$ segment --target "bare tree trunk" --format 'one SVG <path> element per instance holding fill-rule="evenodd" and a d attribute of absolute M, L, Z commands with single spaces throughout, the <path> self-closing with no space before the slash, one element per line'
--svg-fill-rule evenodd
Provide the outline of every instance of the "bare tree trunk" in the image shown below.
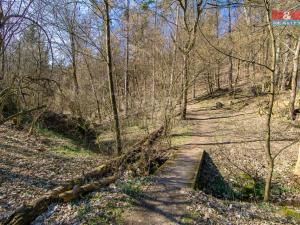
<path fill-rule="evenodd" d="M 183 80 L 183 86 L 182 101 L 181 118 L 183 120 L 185 120 L 186 119 L 187 105 L 188 86 L 188 62 L 189 56 L 188 54 L 184 54 L 183 59 L 184 57 L 184 63 Z"/>
<path fill-rule="evenodd" d="M 291 42 L 291 36 L 292 35 L 288 34 L 286 36 L 286 43 L 285 56 L 283 72 L 281 86 L 281 90 L 283 91 L 287 89 L 287 85 L 289 78 L 288 69 L 289 71 L 289 60 L 290 56 Z"/>
<path fill-rule="evenodd" d="M 279 82 L 280 72 L 279 61 L 280 63 L 280 44 L 278 43 L 276 50 L 276 60 L 275 75 L 274 73 L 275 79 L 274 77 L 275 81 L 275 83 L 277 86 Z"/>
<path fill-rule="evenodd" d="M 3 23 L 2 23 L 4 16 L 2 4 L 2 0 L 0 3 L 0 34 L 0 52 L 2 60 L 2 64 L 0 76 L 0 81 L 4 79 L 5 65 L 5 48 L 4 35 L 4 31 L 5 27 Z M 0 87 L 1 89 L 1 85 Z"/>
<path fill-rule="evenodd" d="M 125 114 L 127 117 L 128 113 L 128 101 L 129 83 L 129 47 L 129 27 L 130 9 L 130 0 L 127 0 L 126 17 L 126 52 L 125 75 L 124 79 L 125 83 L 124 82 L 125 100 Z"/>
<path fill-rule="evenodd" d="M 156 50 L 154 45 L 153 49 L 153 53 L 152 58 L 153 56 L 152 63 L 152 107 L 151 120 L 152 122 L 154 118 L 155 108 L 155 103 L 156 95 L 155 97 L 156 87 L 156 69 L 157 71 L 156 64 Z M 154 26 L 155 33 L 156 33 L 157 23 L 157 0 L 155 0 L 155 5 Z M 155 45 L 155 42 L 152 43 Z"/>
<path fill-rule="evenodd" d="M 5 41 L 2 37 L 4 36 L 4 26 L 2 31 L 1 29 L 0 32 L 3 32 L 0 37 L 1 41 L 0 43 L 1 47 L 0 45 L 1 53 L 1 67 L 0 80 L 4 79 L 5 75 L 5 59 L 6 61 L 5 56 Z"/>
<path fill-rule="evenodd" d="M 73 93 L 75 108 L 81 118 L 82 116 L 82 114 L 79 101 L 79 87 L 77 73 L 77 54 L 75 36 L 75 15 L 76 7 L 75 7 L 73 15 L 69 24 L 69 25 L 68 29 L 71 47 L 71 51 L 72 67 L 72 73 L 74 85 L 74 90 L 73 88 L 74 93 Z"/>
<path fill-rule="evenodd" d="M 218 91 L 219 89 L 220 91 L 220 63 L 218 58 L 217 66 L 216 70 L 214 74 L 214 79 L 215 85 Z M 219 9 L 217 6 L 216 11 L 216 15 L 215 13 L 216 19 L 216 31 L 217 45 L 219 45 Z M 216 5 L 219 3 L 217 2 L 219 1 L 215 0 Z"/>
<path fill-rule="evenodd" d="M 290 117 L 293 121 L 294 120 L 296 115 L 294 114 L 296 95 L 297 95 L 296 91 L 297 93 L 298 68 L 299 60 L 300 42 L 300 38 L 299 36 L 297 46 L 294 53 L 293 64 L 293 69 L 291 83 L 291 95 L 289 105 L 289 109 Z"/>
<path fill-rule="evenodd" d="M 269 1 L 265 0 L 264 0 L 265 6 L 265 8 L 267 12 L 267 17 L 268 27 L 271 43 L 272 54 L 271 75 L 271 81 L 270 79 L 271 84 L 270 91 L 269 108 L 267 114 L 266 129 L 266 133 L 265 146 L 266 156 L 268 163 L 267 176 L 265 181 L 264 200 L 265 201 L 269 201 L 270 199 L 271 185 L 273 173 L 274 165 L 274 160 L 272 156 L 271 147 L 271 122 L 274 102 L 275 92 L 275 74 L 277 58 L 276 53 L 276 40 L 274 34 L 273 28 L 271 23 L 270 14 L 271 12 L 270 5 Z"/>
<path fill-rule="evenodd" d="M 115 93 L 114 81 L 113 76 L 112 59 L 111 44 L 111 40 L 110 19 L 110 11 L 109 0 L 104 0 L 105 8 L 105 12 L 106 32 L 106 38 L 107 68 L 107 73 L 109 81 L 110 91 L 111 102 L 114 120 L 115 125 L 115 129 L 116 143 L 117 153 L 120 155 L 122 152 L 122 147 L 120 129 L 119 118 L 118 114 L 117 103 Z"/>
<path fill-rule="evenodd" d="M 175 34 L 174 43 L 175 41 L 173 48 L 173 54 L 172 69 L 170 81 L 170 86 L 171 84 L 170 91 L 170 96 L 172 93 L 173 85 L 175 73 L 175 70 L 177 58 L 177 47 L 176 43 L 177 43 L 178 30 L 179 14 L 179 6 L 177 6 L 177 11 L 175 26 Z"/>
<path fill-rule="evenodd" d="M 87 67 L 88 72 L 90 80 L 90 84 L 92 88 L 92 89 L 96 102 L 98 117 L 98 118 L 101 122 L 101 114 L 100 103 L 97 93 L 96 89 L 94 83 L 95 85 L 94 78 L 92 72 L 90 68 L 89 62 L 87 60 L 85 56 L 83 56 L 85 61 L 85 63 Z"/>
<path fill-rule="evenodd" d="M 196 97 L 196 77 L 194 72 L 193 77 L 193 84 L 192 97 L 194 100 Z"/>
<path fill-rule="evenodd" d="M 182 53 L 183 53 L 184 62 L 183 83 L 183 93 L 181 113 L 181 119 L 186 119 L 187 104 L 188 86 L 188 77 L 189 55 L 193 49 L 195 45 L 196 39 L 196 35 L 198 28 L 201 12 L 202 14 L 203 7 L 202 9 L 203 1 L 201 0 L 195 0 L 193 6 L 196 4 L 195 12 L 194 11 L 192 26 L 189 25 L 189 19 L 190 17 L 188 11 L 188 5 L 189 7 L 188 1 L 184 1 L 184 3 L 180 0 L 176 0 L 183 11 L 184 30 L 186 31 L 186 32 L 188 36 L 186 43 L 184 44 L 184 48 L 180 48 Z"/>
<path fill-rule="evenodd" d="M 266 46 L 265 61 L 265 65 L 268 65 L 269 59 L 269 40 L 267 40 L 266 42 Z M 262 91 L 265 92 L 266 92 L 266 83 L 264 79 L 262 83 L 263 84 Z M 265 68 L 264 73 L 264 77 L 267 77 L 267 71 Z"/>
<path fill-rule="evenodd" d="M 237 71 L 237 72 L 234 84 L 234 89 L 233 98 L 236 98 L 236 91 L 239 77 L 240 73 L 240 60 L 238 60 Z"/>
<path fill-rule="evenodd" d="M 228 73 L 228 82 L 229 90 L 232 91 L 233 87 L 232 82 L 233 84 L 233 62 L 232 57 L 229 56 Z M 231 41 L 231 34 L 232 30 L 231 23 L 232 23 L 231 18 L 231 6 L 230 8 L 231 3 L 230 0 L 227 0 L 228 17 L 228 31 L 230 38 Z M 230 56 L 231 54 L 233 52 L 230 52 Z"/>

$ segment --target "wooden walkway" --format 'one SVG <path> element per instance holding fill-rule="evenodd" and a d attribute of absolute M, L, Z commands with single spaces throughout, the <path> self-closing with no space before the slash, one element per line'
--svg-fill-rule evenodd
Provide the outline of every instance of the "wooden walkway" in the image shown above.
<path fill-rule="evenodd" d="M 156 184 L 150 187 L 143 199 L 138 199 L 137 202 L 138 206 L 128 212 L 125 213 L 123 217 L 126 224 L 156 225 L 161 224 L 185 224 L 182 220 L 190 217 L 187 208 L 189 202 L 186 201 L 187 192 L 192 188 L 198 173 L 200 162 L 202 161 L 205 149 L 198 143 L 208 143 L 214 141 L 214 133 L 218 128 L 216 120 L 205 120 L 208 116 L 209 111 L 201 111 L 194 109 L 190 109 L 191 113 L 189 114 L 190 122 L 193 128 L 193 130 L 187 135 L 191 137 L 189 141 L 180 147 L 174 159 L 169 160 L 163 167 L 155 180 Z M 208 133 L 213 135 L 205 135 Z"/>

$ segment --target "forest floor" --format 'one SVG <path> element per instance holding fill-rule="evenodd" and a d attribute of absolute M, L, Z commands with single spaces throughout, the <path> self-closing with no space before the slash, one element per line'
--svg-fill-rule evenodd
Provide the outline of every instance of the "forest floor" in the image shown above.
<path fill-rule="evenodd" d="M 163 172 L 149 177 L 134 179 L 122 179 L 109 187 L 90 194 L 82 199 L 65 204 L 51 205 L 49 210 L 36 219 L 33 224 L 39 225 L 46 224 L 177 224 L 300 224 L 300 213 L 297 208 L 281 206 L 277 204 L 300 194 L 298 180 L 293 175 L 293 170 L 297 159 L 300 128 L 296 124 L 292 125 L 282 116 L 286 114 L 285 96 L 281 96 L 276 103 L 273 124 L 272 149 L 274 154 L 280 153 L 276 159 L 273 184 L 272 200 L 274 204 L 266 205 L 260 201 L 263 189 L 263 178 L 266 172 L 263 142 L 264 135 L 263 131 L 265 119 L 264 110 L 266 97 L 251 98 L 240 95 L 238 100 L 223 96 L 210 99 L 201 98 L 189 105 L 188 120 L 183 122 L 173 133 L 173 148 L 180 152 L 196 152 L 204 150 L 210 155 L 203 164 L 208 168 L 202 176 L 201 191 L 194 191 L 176 182 L 172 184 L 164 182 Z M 52 138 L 48 135 L 29 137 L 22 131 L 17 131 L 7 126 L 0 126 L 0 133 L 0 180 L 0 220 L 6 217 L 21 203 L 35 198 L 64 180 L 79 175 L 104 162 L 108 158 L 95 153 L 87 152 L 72 143 L 65 143 L 65 139 Z M 224 108 L 216 109 L 216 102 L 224 103 Z M 184 173 L 178 173 L 177 182 L 182 178 L 186 179 Z M 162 172 L 166 170 L 167 166 L 163 166 Z"/>
<path fill-rule="evenodd" d="M 23 203 L 21 202 L 27 202 L 39 197 L 52 188 L 57 186 L 66 180 L 82 175 L 85 171 L 89 171 L 106 160 L 106 157 L 100 157 L 95 153 L 89 152 L 83 149 L 71 141 L 62 137 L 55 136 L 50 132 L 46 131 L 41 135 L 36 135 L 28 136 L 27 132 L 18 130 L 8 125 L 4 125 L 0 127 L 0 192 L 0 221 Z"/>

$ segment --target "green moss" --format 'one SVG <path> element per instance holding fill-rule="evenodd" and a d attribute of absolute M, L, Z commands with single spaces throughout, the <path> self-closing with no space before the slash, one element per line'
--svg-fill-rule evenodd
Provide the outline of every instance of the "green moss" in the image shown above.
<path fill-rule="evenodd" d="M 183 217 L 182 219 L 181 217 L 181 223 L 186 225 L 190 224 L 194 224 L 194 220 L 191 218 L 187 217 Z"/>
<path fill-rule="evenodd" d="M 187 215 L 181 218 L 180 220 L 181 224 L 187 225 L 194 224 L 195 224 L 197 220 L 203 216 L 203 214 L 202 216 L 199 212 L 195 212 L 193 211 L 191 212 Z"/>
<path fill-rule="evenodd" d="M 293 209 L 286 207 L 285 207 L 281 209 L 280 212 L 283 215 L 287 217 L 290 217 L 296 220 L 298 221 L 296 222 L 300 222 L 300 213 L 297 211 L 296 211 Z"/>
<path fill-rule="evenodd" d="M 263 180 L 257 180 L 253 179 L 250 175 L 243 173 L 242 172 L 239 176 L 239 177 L 236 182 L 237 184 L 234 188 L 236 197 L 242 199 L 262 199 L 262 198 L 264 194 L 264 184 Z"/>
<path fill-rule="evenodd" d="M 72 157 L 87 157 L 96 156 L 97 154 L 90 151 L 90 150 L 82 148 L 72 145 L 62 145 L 60 146 L 54 147 L 50 150 L 54 153 L 58 155 Z"/>

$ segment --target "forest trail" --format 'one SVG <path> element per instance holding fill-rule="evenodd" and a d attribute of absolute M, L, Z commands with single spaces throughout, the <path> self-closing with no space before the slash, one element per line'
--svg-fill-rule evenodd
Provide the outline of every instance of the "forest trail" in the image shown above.
<path fill-rule="evenodd" d="M 218 133 L 218 122 L 228 116 L 228 111 L 222 109 L 218 110 L 204 109 L 200 109 L 194 105 L 190 105 L 187 118 L 190 128 L 190 132 L 183 134 L 191 137 L 185 144 L 179 147 L 178 151 L 175 155 L 174 159 L 170 159 L 157 175 L 159 175 L 155 179 L 155 185 L 152 185 L 142 198 L 137 200 L 136 204 L 138 205 L 123 215 L 125 224 L 141 224 L 145 225 L 164 224 L 187 224 L 187 221 L 191 221 L 192 219 L 188 211 L 188 206 L 189 202 L 186 196 L 191 188 L 199 166 L 202 153 L 205 149 L 205 145 L 215 142 L 215 134 Z"/>
<path fill-rule="evenodd" d="M 208 202 L 198 203 L 204 205 L 201 216 L 195 216 L 190 208 L 192 191 L 191 184 L 195 175 L 200 158 L 201 152 L 206 151 L 210 157 L 205 158 L 205 165 L 208 165 L 206 159 L 210 162 L 209 168 L 200 178 L 206 186 L 203 191 L 209 191 L 213 196 L 215 191 L 220 191 L 222 198 L 227 196 L 219 183 L 215 182 L 215 177 L 220 176 L 226 186 L 228 181 L 238 180 L 245 172 L 252 174 L 255 173 L 262 178 L 265 176 L 266 170 L 264 164 L 265 156 L 263 147 L 264 139 L 264 130 L 265 116 L 257 116 L 257 105 L 259 101 L 250 99 L 246 97 L 247 105 L 240 100 L 232 106 L 226 98 L 210 100 L 189 105 L 187 119 L 187 132 L 179 132 L 178 136 L 184 136 L 189 138 L 182 145 L 178 146 L 178 151 L 175 156 L 175 158 L 165 164 L 160 172 L 154 179 L 154 183 L 148 186 L 146 190 L 140 198 L 136 198 L 135 206 L 123 214 L 124 218 L 125 224 L 139 224 L 148 225 L 161 224 L 165 225 L 174 224 L 200 224 L 208 224 L 212 216 L 207 211 L 207 207 L 211 207 Z M 281 184 L 288 184 L 292 186 L 291 180 L 293 175 L 290 171 L 292 171 L 296 162 L 298 150 L 296 143 L 298 142 L 299 133 L 297 129 L 292 127 L 279 118 L 275 118 L 272 123 L 273 135 L 272 142 L 273 154 L 279 154 L 275 161 L 275 170 L 274 182 Z M 216 103 L 221 100 L 226 105 L 221 109 L 216 109 Z M 252 224 L 262 224 L 262 218 L 256 223 L 252 220 Z"/>

